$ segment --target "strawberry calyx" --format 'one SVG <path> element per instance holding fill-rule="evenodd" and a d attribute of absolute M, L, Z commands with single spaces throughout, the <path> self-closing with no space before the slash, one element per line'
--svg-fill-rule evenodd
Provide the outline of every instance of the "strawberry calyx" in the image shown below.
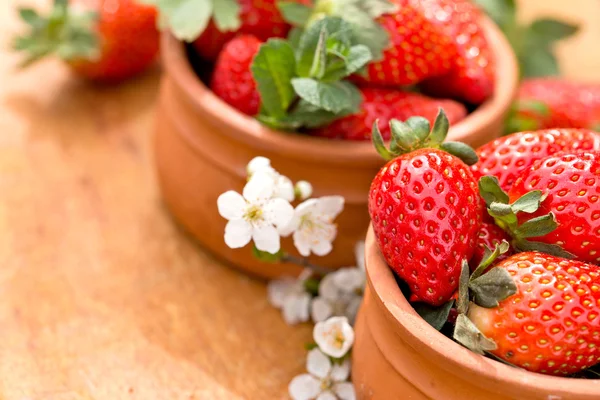
<path fill-rule="evenodd" d="M 155 6 L 159 13 L 158 22 L 161 29 L 168 29 L 177 38 L 184 41 L 191 42 L 198 38 L 205 30 L 212 19 L 217 29 L 221 32 L 225 32 L 236 31 L 241 27 L 242 23 L 240 16 L 241 12 L 241 7 L 237 0 L 138 0 L 143 4 Z"/>
<path fill-rule="evenodd" d="M 545 236 L 555 230 L 559 226 L 553 213 L 529 219 L 521 223 L 518 218 L 522 213 L 531 214 L 537 212 L 546 197 L 540 190 L 528 192 L 512 203 L 509 202 L 509 195 L 500 187 L 497 177 L 485 176 L 479 180 L 480 194 L 486 203 L 489 215 L 494 218 L 495 223 L 512 237 L 511 245 L 517 252 L 532 251 L 537 251 L 568 259 L 575 257 L 560 246 L 529 240 L 532 238 Z"/>
<path fill-rule="evenodd" d="M 13 49 L 28 54 L 20 65 L 24 67 L 32 64 L 41 59 L 51 55 L 55 55 L 66 61 L 83 60 L 94 60 L 100 57 L 100 40 L 96 30 L 98 15 L 95 11 L 77 10 L 68 6 L 68 0 L 55 0 L 52 10 L 48 16 L 42 16 L 35 10 L 31 8 L 19 8 L 19 16 L 28 26 L 29 30 L 26 34 L 16 37 L 13 42 Z"/>
<path fill-rule="evenodd" d="M 391 139 L 389 148 L 386 147 L 380 130 L 378 124 L 378 119 L 374 122 L 372 130 L 372 141 L 379 155 L 387 161 L 391 160 L 401 155 L 409 153 L 418 149 L 427 148 L 441 149 L 459 158 L 468 165 L 472 165 L 478 162 L 478 157 L 474 150 L 469 146 L 463 143 L 450 141 L 444 142 L 449 130 L 450 124 L 444 111 L 441 107 L 432 127 L 427 119 L 419 116 L 412 117 L 403 122 L 393 119 L 390 122 Z"/>
<path fill-rule="evenodd" d="M 505 122 L 505 131 L 507 134 L 517 132 L 534 131 L 540 129 L 540 118 L 547 118 L 551 116 L 551 111 L 547 104 L 536 100 L 517 100 L 512 106 L 508 116 Z"/>

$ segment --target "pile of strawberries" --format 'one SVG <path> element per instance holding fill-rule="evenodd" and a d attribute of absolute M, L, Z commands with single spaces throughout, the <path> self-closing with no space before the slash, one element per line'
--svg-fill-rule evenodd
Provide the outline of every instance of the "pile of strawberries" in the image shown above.
<path fill-rule="evenodd" d="M 453 336 L 458 342 L 481 354 L 488 353 L 513 365 L 535 372 L 556 375 L 571 375 L 600 363 L 600 134 L 585 129 L 557 129 L 515 133 L 484 145 L 475 152 L 463 144 L 442 142 L 448 129 L 448 122 L 442 111 L 431 130 L 426 119 L 414 117 L 404 122 L 393 120 L 391 124 L 392 142 L 389 150 L 384 147 L 376 123 L 373 137 L 380 154 L 390 161 L 382 168 L 373 181 L 370 192 L 369 209 L 375 234 L 382 254 L 392 269 L 408 285 L 411 302 L 424 303 L 429 307 L 414 307 L 436 316 L 423 315 L 428 320 L 443 321 L 436 328 L 441 329 L 448 319 L 454 323 Z"/>

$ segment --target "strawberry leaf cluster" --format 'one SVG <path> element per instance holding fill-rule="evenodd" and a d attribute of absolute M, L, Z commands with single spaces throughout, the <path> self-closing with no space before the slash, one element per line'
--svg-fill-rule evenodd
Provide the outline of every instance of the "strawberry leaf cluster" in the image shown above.
<path fill-rule="evenodd" d="M 292 130 L 302 128 L 313 128 L 325 125 L 338 118 L 357 112 L 362 101 L 359 90 L 345 78 L 358 72 L 372 60 L 372 54 L 365 45 L 358 44 L 350 24 L 337 17 L 326 17 L 315 22 L 298 37 L 294 41 L 274 38 L 262 45 L 251 66 L 251 70 L 260 94 L 262 107 L 258 119 L 267 125 L 279 129 Z"/>

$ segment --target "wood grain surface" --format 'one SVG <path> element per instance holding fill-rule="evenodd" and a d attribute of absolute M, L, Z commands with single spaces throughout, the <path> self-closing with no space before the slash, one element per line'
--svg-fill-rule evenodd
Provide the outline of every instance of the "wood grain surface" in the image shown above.
<path fill-rule="evenodd" d="M 155 182 L 149 145 L 160 67 L 120 87 L 99 87 L 76 80 L 60 62 L 46 61 L 26 71 L 16 71 L 17 58 L 6 50 L 9 35 L 21 28 L 13 11 L 17 1 L 0 1 L 0 252 L 0 398 L 12 400 L 147 399 L 287 399 L 287 384 L 292 377 L 305 369 L 303 343 L 310 339 L 310 326 L 288 327 L 266 301 L 265 285 L 216 262 L 176 227 L 162 206 Z M 527 0 L 523 2 L 525 19 L 534 15 L 555 14 L 586 25 L 580 36 L 560 46 L 566 74 L 579 80 L 598 80 L 600 24 L 600 0 Z M 22 1 L 18 3 L 47 5 L 47 1 Z"/>

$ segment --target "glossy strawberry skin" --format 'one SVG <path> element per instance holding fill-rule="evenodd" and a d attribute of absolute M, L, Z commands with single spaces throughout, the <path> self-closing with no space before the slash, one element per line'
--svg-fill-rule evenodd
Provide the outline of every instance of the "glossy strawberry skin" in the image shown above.
<path fill-rule="evenodd" d="M 277 6 L 277 0 L 238 0 L 240 7 L 240 19 L 242 23 L 238 31 L 234 32 L 220 32 L 212 20 L 205 30 L 197 40 L 193 42 L 193 46 L 199 55 L 208 60 L 214 61 L 225 44 L 239 34 L 253 35 L 260 40 L 265 41 L 272 37 L 285 37 L 290 30 L 291 26 L 285 22 Z M 308 0 L 297 0 L 297 2 L 308 5 Z"/>
<path fill-rule="evenodd" d="M 211 88 L 215 94 L 227 103 L 241 112 L 251 116 L 258 114 L 260 107 L 260 96 L 258 91 L 250 69 L 252 62 L 262 43 L 260 40 L 253 36 L 247 35 L 240 35 L 229 42 L 223 49 L 216 63 L 211 82 Z"/>
<path fill-rule="evenodd" d="M 480 104 L 490 97 L 494 92 L 496 63 L 492 49 L 485 36 L 485 32 L 479 22 L 482 17 L 480 10 L 469 0 L 419 0 L 425 15 L 431 23 L 440 28 L 444 34 L 451 38 L 452 43 L 456 48 L 457 55 L 453 60 L 450 71 L 443 76 L 430 79 L 424 82 L 422 86 L 426 92 L 438 97 L 453 98 L 459 99 L 472 104 Z"/>
<path fill-rule="evenodd" d="M 553 375 L 567 375 L 575 373 L 600 362 L 600 267 L 594 265 L 560 258 L 540 253 L 529 252 L 515 255 L 498 264 L 498 268 L 506 269 L 513 278 L 517 288 L 517 293 L 500 302 L 498 307 L 489 309 L 473 306 L 469 309 L 469 317 L 485 336 L 496 342 L 498 348 L 492 353 L 512 364 L 530 371 Z"/>
<path fill-rule="evenodd" d="M 589 130 L 567 129 L 556 129 L 554 130 L 545 130 L 517 133 L 497 139 L 477 149 L 479 160 L 471 169 L 476 179 L 489 175 L 497 177 L 503 190 L 508 191 L 520 173 L 529 167 L 537 160 L 562 152 L 590 150 L 600 150 L 600 135 Z"/>
<path fill-rule="evenodd" d="M 363 100 L 359 113 L 338 119 L 328 126 L 312 131 L 312 135 L 334 139 L 355 140 L 371 140 L 371 132 L 374 122 L 378 119 L 382 135 L 385 140 L 390 140 L 390 133 L 389 120 L 394 119 L 404 121 L 413 116 L 418 115 L 428 119 L 432 125 L 439 110 L 443 108 L 447 115 L 451 125 L 455 124 L 466 116 L 466 108 L 461 104 L 451 100 L 445 100 L 433 99 L 420 94 L 387 89 L 361 88 Z"/>
<path fill-rule="evenodd" d="M 378 21 L 390 36 L 391 46 L 384 51 L 382 60 L 370 64 L 367 68 L 367 77 L 355 76 L 356 82 L 389 87 L 414 84 L 422 81 L 427 77 L 444 75 L 450 71 L 452 62 L 456 55 L 456 51 L 449 38 L 424 17 L 417 2 L 413 0 L 393 0 L 400 7 L 398 12 L 380 17 Z"/>
<path fill-rule="evenodd" d="M 534 121 L 538 129 L 555 128 L 575 128 L 600 129 L 600 84 L 586 84 L 570 82 L 555 78 L 537 78 L 523 81 L 519 89 L 517 100 L 517 106 L 532 102 L 537 102 L 545 105 L 547 113 L 542 113 L 530 107 L 519 108 L 518 117 Z"/>
<path fill-rule="evenodd" d="M 510 243 L 510 238 L 507 233 L 495 224 L 489 216 L 484 216 L 483 221 L 477 234 L 475 251 L 469 263 L 471 271 L 474 271 L 483 259 L 486 247 L 493 250 L 504 240 Z M 508 252 L 502 254 L 496 259 L 495 263 L 504 260 L 514 253 L 511 247 Z"/>
<path fill-rule="evenodd" d="M 455 157 L 437 149 L 422 149 L 399 157 L 391 161 L 379 171 L 372 183 L 369 198 L 369 210 L 374 231 L 382 254 L 392 269 L 409 284 L 412 294 L 411 300 L 425 302 L 432 305 L 440 305 L 449 300 L 457 289 L 462 260 L 472 257 L 477 232 L 481 221 L 482 208 L 478 200 L 477 185 L 467 166 Z"/>
<path fill-rule="evenodd" d="M 147 68 L 155 61 L 159 48 L 159 33 L 156 27 L 157 12 L 155 8 L 143 5 L 133 0 L 118 0 L 114 1 L 102 0 L 75 0 L 71 4 L 96 11 L 99 16 L 97 29 L 100 36 L 101 50 L 100 57 L 96 60 L 78 60 L 69 62 L 71 66 L 77 74 L 93 80 L 104 81 L 120 81 L 138 74 Z"/>
<path fill-rule="evenodd" d="M 596 151 L 549 157 L 535 162 L 532 167 L 522 173 L 512 187 L 509 193 L 510 201 L 513 202 L 526 193 L 535 190 L 541 190 L 547 197 L 542 203 L 538 211 L 532 214 L 519 213 L 519 221 L 553 213 L 558 225 L 557 229 L 542 237 L 537 237 L 533 240 L 545 243 L 558 245 L 575 256 L 578 260 L 597 264 L 600 263 L 600 152 Z"/>

